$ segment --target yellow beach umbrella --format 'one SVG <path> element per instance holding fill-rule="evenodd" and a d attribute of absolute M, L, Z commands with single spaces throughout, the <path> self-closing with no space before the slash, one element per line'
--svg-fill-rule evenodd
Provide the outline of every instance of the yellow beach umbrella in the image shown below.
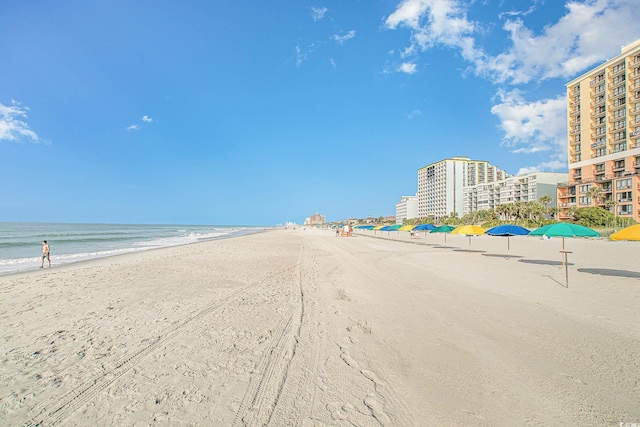
<path fill-rule="evenodd" d="M 406 225 L 401 227 L 397 230 L 402 231 L 409 231 L 416 227 L 415 225 Z"/>
<path fill-rule="evenodd" d="M 640 223 L 632 226 L 627 227 L 615 233 L 610 236 L 611 240 L 629 240 L 640 241 Z"/>
<path fill-rule="evenodd" d="M 379 225 L 377 226 L 376 226 L 372 229 L 375 230 L 379 230 L 385 226 L 383 225 Z"/>
<path fill-rule="evenodd" d="M 453 230 L 450 234 L 456 234 L 467 235 L 469 238 L 469 246 L 468 253 L 471 249 L 471 235 L 480 235 L 485 233 L 487 230 L 482 227 L 474 225 L 463 225 Z"/>
<path fill-rule="evenodd" d="M 459 227 L 458 227 L 451 232 L 451 234 L 474 235 L 480 235 L 485 233 L 486 231 L 487 230 L 482 227 L 474 225 L 464 225 Z"/>

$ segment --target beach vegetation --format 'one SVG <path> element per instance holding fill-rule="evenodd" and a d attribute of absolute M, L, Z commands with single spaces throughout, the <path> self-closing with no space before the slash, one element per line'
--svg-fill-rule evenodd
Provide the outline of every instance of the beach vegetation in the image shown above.
<path fill-rule="evenodd" d="M 573 216 L 573 220 L 574 222 L 587 227 L 591 227 L 606 226 L 612 224 L 614 220 L 614 215 L 609 211 L 603 208 L 597 206 L 593 207 L 585 207 L 576 209 Z M 600 189 L 597 187 L 591 187 L 594 188 Z"/>

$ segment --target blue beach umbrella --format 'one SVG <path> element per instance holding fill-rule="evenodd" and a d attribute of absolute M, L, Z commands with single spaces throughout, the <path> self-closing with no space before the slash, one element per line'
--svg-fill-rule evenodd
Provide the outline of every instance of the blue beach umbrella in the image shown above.
<path fill-rule="evenodd" d="M 510 254 L 510 245 L 509 236 L 528 235 L 531 231 L 523 227 L 516 225 L 508 224 L 504 224 L 492 228 L 486 231 L 486 234 L 493 236 L 506 236 L 508 241 L 508 251 Z"/>
<path fill-rule="evenodd" d="M 412 229 L 415 231 L 430 231 L 436 228 L 434 225 L 430 224 L 421 224 Z"/>
<path fill-rule="evenodd" d="M 430 224 L 421 224 L 419 225 L 418 225 L 412 230 L 417 231 L 425 231 L 425 243 L 424 243 L 426 246 L 426 239 L 427 233 L 436 228 L 434 225 Z"/>

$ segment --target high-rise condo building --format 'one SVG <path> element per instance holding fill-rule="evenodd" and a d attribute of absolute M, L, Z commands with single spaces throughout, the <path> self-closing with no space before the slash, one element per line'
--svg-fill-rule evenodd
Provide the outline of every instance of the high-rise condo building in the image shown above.
<path fill-rule="evenodd" d="M 402 196 L 400 202 L 396 204 L 396 224 L 403 224 L 403 219 L 410 219 L 418 217 L 418 200 L 417 196 Z"/>
<path fill-rule="evenodd" d="M 557 204 L 556 189 L 558 184 L 568 180 L 567 173 L 534 172 L 517 176 L 512 176 L 486 183 L 468 186 L 464 188 L 464 213 L 493 209 L 500 204 L 512 204 L 518 202 L 538 201 L 544 194 L 552 198 L 548 206 L 553 208 Z"/>
<path fill-rule="evenodd" d="M 426 166 L 418 170 L 418 216 L 422 218 L 429 217 L 438 218 L 446 216 L 454 212 L 460 216 L 464 216 L 464 186 L 475 185 L 503 179 L 508 176 L 506 172 L 501 170 L 485 161 L 471 160 L 466 157 L 453 157 Z"/>
<path fill-rule="evenodd" d="M 568 153 L 569 181 L 558 186 L 559 218 L 566 219 L 570 216 L 569 209 L 575 207 L 601 206 L 611 209 L 618 217 L 633 218 L 640 222 L 640 39 L 622 48 L 620 54 L 588 72 L 566 84 L 568 108 Z"/>

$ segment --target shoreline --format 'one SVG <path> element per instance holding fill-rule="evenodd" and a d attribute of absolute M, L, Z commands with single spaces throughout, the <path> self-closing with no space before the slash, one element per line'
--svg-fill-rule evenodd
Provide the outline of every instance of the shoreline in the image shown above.
<path fill-rule="evenodd" d="M 270 231 L 275 229 L 266 227 L 262 228 L 257 227 L 254 229 L 248 230 L 244 229 L 236 233 L 225 234 L 219 236 L 198 238 L 196 241 L 153 247 L 134 248 L 122 249 L 122 252 L 116 253 L 108 253 L 103 255 L 91 256 L 75 261 L 71 260 L 57 265 L 52 261 L 52 268 L 57 268 L 101 259 L 121 256 L 168 248 L 188 245 L 202 243 L 209 241 L 229 239 Z M 20 269 L 13 271 L 0 271 L 0 277 L 23 273 L 49 269 L 46 262 L 44 268 L 37 267 L 37 263 L 40 262 L 40 256 L 35 258 L 36 267 L 32 267 Z M 55 256 L 52 255 L 52 260 L 55 260 Z M 65 255 L 74 255 L 72 254 L 62 254 Z"/>

